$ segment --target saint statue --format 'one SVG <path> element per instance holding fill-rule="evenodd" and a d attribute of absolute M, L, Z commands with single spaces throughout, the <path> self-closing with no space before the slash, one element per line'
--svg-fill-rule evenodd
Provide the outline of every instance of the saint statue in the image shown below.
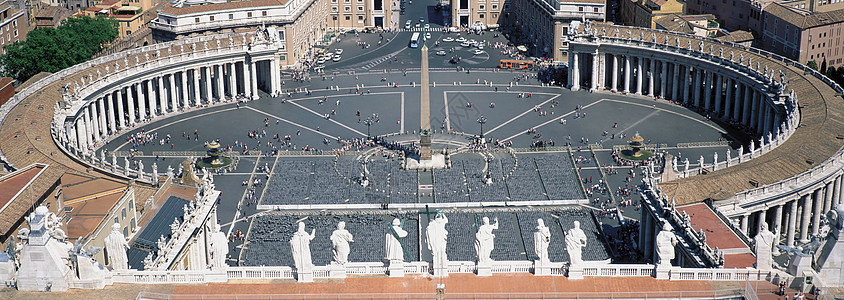
<path fill-rule="evenodd" d="M 544 219 L 538 219 L 536 229 L 533 234 L 534 238 L 534 251 L 538 261 L 543 263 L 550 262 L 548 251 L 548 247 L 550 243 L 550 230 L 544 223 Z"/>
<path fill-rule="evenodd" d="M 313 266 L 311 258 L 310 245 L 310 241 L 314 239 L 315 235 L 315 228 L 309 235 L 305 230 L 305 224 L 302 222 L 298 222 L 298 230 L 292 236 L 290 243 L 295 266 L 298 272 L 309 272 Z"/>
<path fill-rule="evenodd" d="M 350 251 L 350 247 L 349 243 L 354 242 L 352 234 L 347 230 L 345 228 L 345 222 L 342 221 L 338 223 L 336 230 L 331 233 L 330 240 L 332 241 L 333 249 L 333 256 L 334 262 L 342 265 L 348 262 L 348 258 Z"/>
<path fill-rule="evenodd" d="M 566 249 L 569 255 L 570 259 L 570 265 L 577 265 L 582 263 L 582 248 L 586 246 L 587 239 L 584 231 L 580 227 L 580 221 L 573 221 L 573 228 L 568 230 L 565 235 L 565 241 Z"/>
<path fill-rule="evenodd" d="M 762 270 L 771 270 L 773 265 L 773 260 L 772 256 L 774 248 L 777 244 L 775 234 L 768 230 L 768 226 L 767 222 L 762 222 L 761 229 L 758 234 L 754 237 L 753 241 L 755 245 L 756 259 L 756 268 Z"/>
<path fill-rule="evenodd" d="M 433 265 L 435 272 L 435 277 L 437 274 L 436 270 L 447 270 L 448 258 L 447 260 L 446 247 L 448 233 L 445 226 L 448 222 L 448 220 L 443 213 L 439 213 L 435 219 L 431 221 L 426 229 L 426 237 L 428 249 L 432 252 L 433 260 Z"/>
<path fill-rule="evenodd" d="M 478 232 L 476 233 L 475 248 L 478 259 L 478 264 L 488 264 L 493 261 L 490 257 L 491 253 L 494 248 L 494 240 L 495 236 L 491 231 L 499 229 L 497 216 L 495 219 L 495 224 L 490 224 L 490 221 L 488 217 L 483 217 L 483 224 L 478 228 Z"/>
<path fill-rule="evenodd" d="M 392 221 L 392 225 L 390 228 L 390 232 L 386 232 L 386 259 L 392 262 L 403 262 L 404 259 L 403 248 L 399 239 L 401 239 L 407 236 L 408 232 L 404 230 L 401 226 L 401 222 L 397 217 Z"/>
<path fill-rule="evenodd" d="M 675 250 L 674 248 L 678 242 L 678 239 L 672 231 L 672 226 L 668 223 L 664 223 L 663 230 L 658 233 L 656 237 L 655 241 L 657 252 L 657 266 L 671 266 L 671 261 L 675 256 Z"/>
<path fill-rule="evenodd" d="M 220 225 L 214 222 L 213 227 L 214 225 L 213 232 L 211 236 L 211 248 L 210 246 L 211 254 L 211 268 L 216 270 L 227 267 L 226 260 L 229 250 L 228 244 L 228 240 L 225 233 L 221 231 Z"/>
<path fill-rule="evenodd" d="M 127 270 L 128 268 L 127 250 L 129 246 L 124 236 L 120 231 L 121 225 L 117 223 L 113 224 L 111 233 L 105 238 L 104 242 L 110 266 L 113 270 Z"/>

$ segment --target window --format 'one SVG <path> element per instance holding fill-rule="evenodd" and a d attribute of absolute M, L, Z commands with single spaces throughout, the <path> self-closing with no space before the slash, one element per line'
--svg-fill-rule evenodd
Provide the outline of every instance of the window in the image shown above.
<path fill-rule="evenodd" d="M 127 215 L 126 210 L 126 208 L 123 208 L 121 212 L 122 219 L 123 218 L 125 219 Z"/>
<path fill-rule="evenodd" d="M 483 19 L 485 16 L 483 13 L 480 13 L 479 16 L 479 18 Z"/>
<path fill-rule="evenodd" d="M 332 12 L 336 12 L 338 11 L 338 7 L 334 6 L 333 5 L 331 10 Z"/>
<path fill-rule="evenodd" d="M 123 233 L 124 237 L 128 236 L 128 227 L 124 227 L 123 229 Z"/>
<path fill-rule="evenodd" d="M 484 10 L 485 9 L 485 5 L 480 5 L 479 8 L 480 10 Z"/>
<path fill-rule="evenodd" d="M 346 15 L 348 16 L 345 16 L 345 20 L 348 20 L 346 21 L 350 20 L 350 16 Z"/>
<path fill-rule="evenodd" d="M 357 6 L 357 10 L 359 11 L 363 11 L 363 9 L 364 11 L 363 6 Z"/>
<path fill-rule="evenodd" d="M 115 217 L 114 219 L 114 223 L 120 223 L 118 221 L 118 217 Z"/>
<path fill-rule="evenodd" d="M 251 18 L 252 16 L 252 12 L 248 12 L 247 15 L 248 18 Z"/>
<path fill-rule="evenodd" d="M 345 6 L 344 9 L 345 12 L 351 12 L 351 7 L 349 6 Z"/>
<path fill-rule="evenodd" d="M 582 7 L 578 7 L 578 11 L 581 12 L 585 11 L 584 10 L 584 8 Z"/>
<path fill-rule="evenodd" d="M 15 29 L 14 34 L 15 37 L 18 37 L 18 31 L 19 30 Z"/>
<path fill-rule="evenodd" d="M 493 4 L 492 7 L 493 11 L 494 10 L 498 9 L 498 5 L 497 4 Z"/>
<path fill-rule="evenodd" d="M 195 23 L 200 23 L 200 18 L 195 18 Z"/>
<path fill-rule="evenodd" d="M 214 16 L 210 16 L 209 19 L 210 17 L 210 21 L 214 21 Z"/>
<path fill-rule="evenodd" d="M 496 18 L 499 16 L 496 14 L 492 14 L 492 18 Z"/>
<path fill-rule="evenodd" d="M 593 7 L 593 12 L 596 13 L 600 12 L 599 11 L 599 8 L 595 7 L 594 9 Z"/>
<path fill-rule="evenodd" d="M 262 16 L 267 16 L 267 11 L 262 11 Z"/>
<path fill-rule="evenodd" d="M 281 30 L 278 31 L 279 35 L 279 39 L 280 41 L 284 41 L 285 39 L 285 31 Z"/>
<path fill-rule="evenodd" d="M 17 20 L 13 20 L 12 25 L 13 23 L 13 27 L 17 27 Z"/>
<path fill-rule="evenodd" d="M 331 16 L 333 17 L 332 20 L 336 21 L 337 20 L 337 16 Z"/>
<path fill-rule="evenodd" d="M 365 18 L 361 15 L 358 15 L 358 20 L 362 20 L 361 21 Z"/>
<path fill-rule="evenodd" d="M 233 18 L 233 14 L 229 14 L 228 17 L 229 20 L 232 20 Z"/>

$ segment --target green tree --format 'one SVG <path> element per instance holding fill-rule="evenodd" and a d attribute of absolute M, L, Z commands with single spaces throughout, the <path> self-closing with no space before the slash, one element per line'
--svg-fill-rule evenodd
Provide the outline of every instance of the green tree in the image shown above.
<path fill-rule="evenodd" d="M 813 60 L 812 61 L 808 61 L 806 65 L 810 68 L 816 70 L 818 69 L 817 62 Z"/>
<path fill-rule="evenodd" d="M 19 41 L 4 47 L 6 54 L 0 56 L 0 61 L 4 68 L 4 75 L 22 81 L 26 80 L 40 72 L 55 72 L 90 59 L 108 43 L 114 40 L 119 35 L 117 21 L 110 18 L 100 17 L 94 18 L 84 16 L 69 18 L 56 28 L 38 28 L 29 32 L 25 41 Z"/>
<path fill-rule="evenodd" d="M 823 72 L 827 70 L 827 63 L 825 59 L 825 57 L 821 64 L 820 69 L 816 69 L 819 71 L 823 73 Z"/>

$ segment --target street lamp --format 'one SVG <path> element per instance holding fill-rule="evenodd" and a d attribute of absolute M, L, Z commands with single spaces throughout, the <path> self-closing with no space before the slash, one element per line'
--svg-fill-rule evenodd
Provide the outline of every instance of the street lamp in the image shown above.
<path fill-rule="evenodd" d="M 363 122 L 367 127 L 367 139 L 370 139 L 370 127 L 374 122 L 373 118 L 371 117 L 367 117 Z"/>
<path fill-rule="evenodd" d="M 477 120 L 477 121 L 480 125 L 480 138 L 483 139 L 484 137 L 483 124 L 487 122 L 488 119 L 481 115 Z"/>

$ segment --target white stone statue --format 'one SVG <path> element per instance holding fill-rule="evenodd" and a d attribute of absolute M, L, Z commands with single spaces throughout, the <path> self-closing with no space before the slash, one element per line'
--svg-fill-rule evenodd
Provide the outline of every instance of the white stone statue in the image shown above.
<path fill-rule="evenodd" d="M 568 230 L 565 235 L 565 246 L 570 258 L 570 265 L 577 265 L 582 263 L 582 248 L 586 246 L 587 239 L 584 231 L 580 227 L 580 221 L 573 221 L 573 228 Z"/>
<path fill-rule="evenodd" d="M 125 156 L 124 159 L 124 172 L 125 176 L 128 176 L 129 174 L 129 168 L 130 166 L 129 161 Z"/>
<path fill-rule="evenodd" d="M 495 219 L 495 223 L 491 225 L 488 217 L 483 217 L 483 224 L 478 229 L 477 234 L 476 232 L 475 248 L 478 259 L 478 264 L 488 264 L 492 262 L 490 255 L 494 248 L 494 240 L 495 236 L 491 231 L 499 229 L 497 216 Z"/>
<path fill-rule="evenodd" d="M 672 226 L 668 223 L 664 223 L 663 230 L 658 233 L 655 240 L 655 244 L 657 252 L 657 265 L 665 267 L 666 266 L 671 266 L 671 261 L 675 256 L 675 247 L 678 242 L 678 239 L 672 231 Z"/>
<path fill-rule="evenodd" d="M 157 163 L 153 163 L 152 168 L 152 172 L 153 176 L 152 180 L 154 184 L 155 183 L 158 181 L 159 175 L 157 168 Z"/>
<path fill-rule="evenodd" d="M 690 167 L 690 163 L 687 157 L 684 161 L 684 172 L 688 172 Z"/>
<path fill-rule="evenodd" d="M 105 150 L 101 150 L 100 153 L 100 163 L 104 165 L 106 160 L 105 161 L 106 157 Z"/>
<path fill-rule="evenodd" d="M 345 222 L 342 221 L 337 224 L 337 229 L 332 232 L 330 239 L 332 241 L 333 251 L 333 258 L 335 262 L 341 265 L 348 263 L 348 258 L 350 251 L 350 247 L 349 243 L 354 242 L 352 234 L 347 230 L 345 228 Z"/>
<path fill-rule="evenodd" d="M 396 217 L 392 222 L 391 231 L 386 233 L 386 259 L 392 262 L 404 262 L 404 255 L 403 248 L 399 239 L 404 238 L 408 235 L 408 232 L 404 230 L 401 226 L 401 221 Z"/>
<path fill-rule="evenodd" d="M 774 248 L 777 244 L 775 234 L 768 230 L 768 226 L 766 222 L 762 222 L 761 229 L 757 235 L 755 236 L 753 241 L 755 245 L 756 259 L 756 268 L 760 270 L 771 270 L 773 265 L 773 258 L 772 256 Z"/>
<path fill-rule="evenodd" d="M 302 222 L 298 222 L 298 230 L 292 236 L 290 243 L 295 266 L 298 271 L 310 271 L 313 266 L 311 258 L 310 245 L 310 241 L 314 239 L 315 235 L 315 228 L 309 235 L 305 230 L 305 224 Z"/>
<path fill-rule="evenodd" d="M 445 227 L 448 221 L 444 214 L 439 214 L 435 219 L 431 221 L 426 229 L 426 237 L 428 249 L 432 252 L 435 276 L 440 275 L 446 275 L 441 273 L 438 274 L 438 269 L 441 272 L 447 272 L 448 258 L 447 260 L 446 248 L 448 233 Z"/>
<path fill-rule="evenodd" d="M 121 225 L 117 223 L 113 224 L 111 233 L 105 238 L 104 242 L 107 256 L 108 256 L 109 264 L 112 270 L 124 270 L 128 269 L 127 251 L 130 247 L 121 231 Z"/>
<path fill-rule="evenodd" d="M 533 235 L 534 237 L 534 251 L 538 261 L 543 263 L 550 262 L 548 251 L 548 247 L 550 243 L 550 230 L 544 223 L 544 219 L 537 219 L 537 225 Z"/>
<path fill-rule="evenodd" d="M 221 226 L 215 221 L 213 225 L 213 232 L 211 236 L 211 241 L 210 250 L 211 254 L 210 265 L 213 270 L 217 270 L 222 269 L 228 267 L 226 261 L 229 250 L 228 244 L 228 240 L 225 233 L 221 232 Z"/>
<path fill-rule="evenodd" d="M 701 155 L 699 158 L 699 164 L 700 168 L 703 168 L 704 166 L 704 157 Z"/>
<path fill-rule="evenodd" d="M 144 173 L 144 166 L 143 161 L 138 160 L 138 178 L 142 178 Z"/>

